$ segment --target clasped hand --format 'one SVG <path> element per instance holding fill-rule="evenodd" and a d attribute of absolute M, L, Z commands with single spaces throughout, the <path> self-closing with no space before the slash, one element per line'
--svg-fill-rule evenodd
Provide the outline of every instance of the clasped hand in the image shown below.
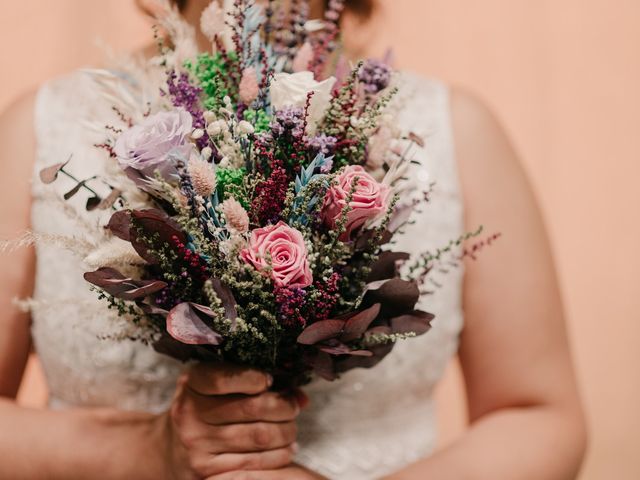
<path fill-rule="evenodd" d="M 170 409 L 164 417 L 166 432 L 170 477 L 180 480 L 211 479 L 219 480 L 238 479 L 256 479 L 319 478 L 291 464 L 297 448 L 295 419 L 306 402 L 306 397 L 300 391 L 287 395 L 269 391 L 272 381 L 270 376 L 262 372 L 224 364 L 197 364 L 179 379 L 177 393 Z"/>

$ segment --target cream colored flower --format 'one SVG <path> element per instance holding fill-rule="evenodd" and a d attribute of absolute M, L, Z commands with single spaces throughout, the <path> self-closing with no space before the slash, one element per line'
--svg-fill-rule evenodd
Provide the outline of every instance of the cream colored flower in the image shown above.
<path fill-rule="evenodd" d="M 307 100 L 307 96 L 310 92 L 314 93 L 310 103 L 309 114 L 309 119 L 310 133 L 314 132 L 317 125 L 323 118 L 329 106 L 332 94 L 331 93 L 337 78 L 332 77 L 320 82 L 316 81 L 312 72 L 306 71 L 294 73 L 293 74 L 281 73 L 274 75 L 270 88 L 271 101 L 272 105 L 275 110 L 280 110 L 286 107 L 305 107 Z"/>
<path fill-rule="evenodd" d="M 208 7 L 203 10 L 200 20 L 200 28 L 203 33 L 212 43 L 217 35 L 227 50 L 232 50 L 234 46 L 232 39 L 232 33 L 230 28 L 225 22 L 226 13 L 233 7 L 233 0 L 224 0 L 221 8 L 219 0 L 212 0 Z"/>
<path fill-rule="evenodd" d="M 249 227 L 249 218 L 246 211 L 239 202 L 232 197 L 227 199 L 220 205 L 227 227 L 233 231 L 241 234 L 247 232 Z"/>
<path fill-rule="evenodd" d="M 216 177 L 212 165 L 200 158 L 192 157 L 189 161 L 188 166 L 188 170 L 195 192 L 202 197 L 206 198 L 212 195 L 216 187 Z"/>

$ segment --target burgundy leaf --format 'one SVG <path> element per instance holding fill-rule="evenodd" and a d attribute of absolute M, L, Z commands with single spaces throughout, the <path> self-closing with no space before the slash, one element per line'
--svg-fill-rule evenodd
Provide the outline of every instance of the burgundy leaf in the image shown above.
<path fill-rule="evenodd" d="M 165 317 L 168 315 L 169 311 L 159 307 L 146 302 L 136 302 L 137 306 L 147 315 L 161 315 Z"/>
<path fill-rule="evenodd" d="M 368 248 L 369 242 L 373 239 L 376 234 L 376 230 L 372 229 L 361 231 L 361 233 L 357 236 L 355 243 L 355 251 L 362 251 Z M 385 230 L 382 235 L 381 239 L 377 245 L 383 245 L 388 243 L 391 239 L 393 234 L 389 230 Z"/>
<path fill-rule="evenodd" d="M 331 355 L 346 355 L 351 353 L 351 348 L 344 344 L 340 342 L 336 342 L 335 344 L 331 345 L 319 345 L 318 348 L 321 351 L 327 353 Z"/>
<path fill-rule="evenodd" d="M 121 239 L 126 241 L 130 241 L 131 215 L 131 211 L 126 210 L 116 212 L 112 215 L 106 227 L 108 229 L 117 237 Z"/>
<path fill-rule="evenodd" d="M 72 189 L 67 192 L 63 196 L 65 200 L 69 200 L 71 198 L 84 186 L 85 182 L 81 181 L 82 182 L 77 183 Z"/>
<path fill-rule="evenodd" d="M 382 304 L 383 315 L 396 315 L 401 314 L 409 310 L 413 310 L 420 296 L 420 292 L 416 282 L 403 280 L 399 278 L 395 278 L 385 281 L 375 282 L 369 285 L 363 301 L 363 305 L 372 305 L 378 302 Z"/>
<path fill-rule="evenodd" d="M 390 344 L 386 345 L 378 345 L 369 349 L 369 356 L 360 356 L 352 355 L 347 357 L 343 357 L 337 362 L 335 368 L 338 373 L 342 373 L 355 368 L 371 368 L 377 365 L 381 361 L 392 351 L 394 344 Z"/>
<path fill-rule="evenodd" d="M 136 280 L 126 277 L 116 270 L 108 267 L 104 267 L 92 272 L 88 272 L 84 274 L 85 280 L 102 289 L 109 294 L 117 298 L 129 301 L 141 299 L 166 288 L 167 283 L 157 280 Z"/>
<path fill-rule="evenodd" d="M 396 276 L 398 272 L 397 266 L 399 261 L 409 260 L 410 254 L 403 252 L 399 252 L 383 251 L 378 258 L 372 265 L 370 274 L 367 280 L 370 282 L 392 278 Z"/>
<path fill-rule="evenodd" d="M 200 313 L 210 318 L 215 318 L 215 314 L 213 310 L 209 307 L 194 303 L 190 303 L 191 307 L 196 310 Z"/>
<path fill-rule="evenodd" d="M 344 342 L 348 342 L 359 339 L 367 330 L 372 323 L 380 313 L 380 304 L 377 303 L 365 310 L 359 312 L 347 320 L 344 326 L 343 333 L 340 337 L 340 340 Z"/>
<path fill-rule="evenodd" d="M 118 297 L 124 300 L 131 301 L 141 299 L 165 289 L 168 286 L 165 282 L 157 280 L 141 280 L 137 281 L 134 281 L 133 286 L 137 287 L 123 292 L 118 295 Z"/>
<path fill-rule="evenodd" d="M 317 375 L 326 380 L 331 381 L 336 380 L 336 375 L 334 366 L 334 362 L 332 358 L 328 353 L 320 352 L 314 360 L 313 365 L 314 371 Z"/>
<path fill-rule="evenodd" d="M 392 332 L 401 334 L 414 333 L 417 335 L 421 335 L 427 332 L 431 327 L 431 321 L 436 317 L 432 314 L 418 310 L 414 310 L 413 312 L 393 318 L 391 321 Z"/>
<path fill-rule="evenodd" d="M 195 360 L 205 362 L 211 362 L 220 358 L 216 353 L 215 347 L 195 345 L 188 345 L 171 337 L 168 332 L 163 332 L 160 339 L 153 343 L 153 348 L 158 352 L 184 362 L 191 360 Z"/>
<path fill-rule="evenodd" d="M 424 138 L 418 135 L 413 132 L 410 132 L 408 136 L 409 139 L 417 145 L 423 148 L 425 144 Z"/>
<path fill-rule="evenodd" d="M 86 210 L 88 211 L 92 211 L 96 209 L 100 204 L 102 200 L 100 197 L 96 196 L 92 196 L 87 200 L 86 205 Z"/>
<path fill-rule="evenodd" d="M 331 319 L 313 323 L 303 331 L 297 339 L 298 343 L 306 345 L 312 345 L 327 340 L 338 337 L 342 332 L 345 322 L 341 320 L 335 320 Z"/>
<path fill-rule="evenodd" d="M 348 355 L 359 356 L 367 357 L 372 355 L 371 351 L 365 350 L 354 350 L 343 342 L 333 339 L 325 343 L 318 345 L 317 346 L 320 351 L 336 356 Z"/>
<path fill-rule="evenodd" d="M 131 244 L 140 256 L 148 262 L 153 264 L 158 262 L 153 254 L 149 252 L 148 244 L 142 238 L 147 237 L 157 236 L 160 243 L 163 244 L 173 245 L 174 237 L 179 241 L 183 243 L 187 243 L 187 237 L 182 231 L 179 225 L 164 212 L 156 209 L 150 209 L 148 210 L 135 210 L 131 211 L 131 216 L 132 226 L 137 227 L 130 230 L 131 235 Z M 138 238 L 137 229 L 142 230 L 142 234 Z"/>
<path fill-rule="evenodd" d="M 238 315 L 237 310 L 237 303 L 230 288 L 226 285 L 219 279 L 213 277 L 211 280 L 213 288 L 221 302 L 225 310 L 225 317 L 230 320 L 235 321 Z"/>
<path fill-rule="evenodd" d="M 167 331 L 173 338 L 183 343 L 190 345 L 220 345 L 223 339 L 223 337 L 205 324 L 199 316 L 197 312 L 190 303 L 181 303 L 172 309 L 167 316 Z"/>
<path fill-rule="evenodd" d="M 54 164 L 54 165 L 47 167 L 41 170 L 39 174 L 40 178 L 43 183 L 48 184 L 52 183 L 56 180 L 59 173 L 61 169 L 62 169 L 68 164 L 69 160 L 66 161 L 66 162 Z"/>
<path fill-rule="evenodd" d="M 105 210 L 111 208 L 115 203 L 119 197 L 122 193 L 122 191 L 116 188 L 112 188 L 111 193 L 106 197 L 98 204 L 97 208 L 101 210 Z"/>

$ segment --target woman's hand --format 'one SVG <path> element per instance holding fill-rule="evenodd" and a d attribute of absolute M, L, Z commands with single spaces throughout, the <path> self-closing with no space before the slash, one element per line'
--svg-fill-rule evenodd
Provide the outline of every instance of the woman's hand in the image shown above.
<path fill-rule="evenodd" d="M 224 364 L 197 364 L 179 380 L 177 394 L 169 411 L 161 419 L 164 423 L 163 434 L 167 440 L 168 477 L 172 479 L 217 479 L 236 478 L 236 471 L 273 471 L 292 468 L 291 463 L 296 450 L 296 426 L 295 421 L 303 401 L 300 395 L 285 396 L 268 390 L 272 382 L 272 378 L 262 372 Z"/>

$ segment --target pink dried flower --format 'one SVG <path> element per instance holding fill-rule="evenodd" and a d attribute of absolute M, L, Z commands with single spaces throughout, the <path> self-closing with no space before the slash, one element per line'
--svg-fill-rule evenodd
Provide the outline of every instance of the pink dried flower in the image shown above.
<path fill-rule="evenodd" d="M 204 198 L 211 196 L 215 190 L 216 186 L 216 177 L 212 165 L 206 161 L 196 157 L 192 157 L 188 164 L 188 170 L 195 192 Z"/>
<path fill-rule="evenodd" d="M 259 88 L 256 71 L 252 66 L 244 69 L 241 81 L 239 87 L 239 96 L 242 102 L 249 105 L 259 96 Z"/>
<path fill-rule="evenodd" d="M 309 70 L 309 65 L 313 58 L 314 53 L 313 48 L 309 42 L 305 42 L 299 50 L 296 55 L 293 61 L 292 68 L 294 72 L 298 72 L 305 71 Z"/>
<path fill-rule="evenodd" d="M 201 30 L 208 39 L 213 42 L 215 38 L 215 36 L 221 34 L 226 28 L 223 9 L 219 6 L 217 1 L 212 1 L 208 7 L 204 9 L 201 16 L 200 23 Z"/>
<path fill-rule="evenodd" d="M 221 203 L 221 209 L 226 222 L 227 227 L 240 234 L 247 232 L 249 227 L 249 218 L 247 212 L 242 206 L 233 196 Z"/>

